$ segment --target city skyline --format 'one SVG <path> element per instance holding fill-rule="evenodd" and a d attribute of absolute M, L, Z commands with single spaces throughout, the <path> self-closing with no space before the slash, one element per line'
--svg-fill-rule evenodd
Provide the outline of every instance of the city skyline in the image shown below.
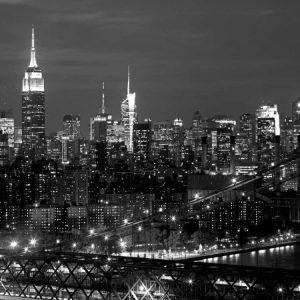
<path fill-rule="evenodd" d="M 243 112 L 254 112 L 262 100 L 277 104 L 280 112 L 290 114 L 292 101 L 300 95 L 298 84 L 299 46 L 295 36 L 298 24 L 295 12 L 299 4 L 291 0 L 289 7 L 282 4 L 270 4 L 252 1 L 242 6 L 232 0 L 223 5 L 220 1 L 217 6 L 200 1 L 191 1 L 185 6 L 178 2 L 167 2 L 162 4 L 155 1 L 150 5 L 131 0 L 126 6 L 120 2 L 113 5 L 105 1 L 101 5 L 94 1 L 89 1 L 83 5 L 79 2 L 72 2 L 72 8 L 58 2 L 51 3 L 19 0 L 9 1 L 1 0 L 1 17 L 3 24 L 8 22 L 8 18 L 16 17 L 19 21 L 8 28 L 1 25 L 0 35 L 5 46 L 0 51 L 1 63 L 5 71 L 0 76 L 0 101 L 5 110 L 13 107 L 16 124 L 20 124 L 20 83 L 23 69 L 28 63 L 28 55 L 30 48 L 30 26 L 34 22 L 36 29 L 36 45 L 39 55 L 39 62 L 46 80 L 46 122 L 47 132 L 53 132 L 61 129 L 63 114 L 81 114 L 83 133 L 87 135 L 88 120 L 98 108 L 101 97 L 100 82 L 105 81 L 106 87 L 106 107 L 115 120 L 120 118 L 120 103 L 126 95 L 127 65 L 131 65 L 132 87 L 137 94 L 136 101 L 140 121 L 149 116 L 152 120 L 163 120 L 181 117 L 187 126 L 191 123 L 192 114 L 198 109 L 204 117 L 225 113 L 235 118 Z M 181 102 L 183 98 L 187 98 L 183 108 Z M 174 14 L 169 14 L 169 9 L 173 9 Z M 116 11 L 118 4 L 120 9 Z"/>
<path fill-rule="evenodd" d="M 9 298 L 78 299 L 226 299 L 300 299 L 300 226 L 300 41 L 298 37 L 300 1 L 275 2 L 267 0 L 228 1 L 180 0 L 84 0 L 0 0 L 0 169 L 0 297 Z"/>

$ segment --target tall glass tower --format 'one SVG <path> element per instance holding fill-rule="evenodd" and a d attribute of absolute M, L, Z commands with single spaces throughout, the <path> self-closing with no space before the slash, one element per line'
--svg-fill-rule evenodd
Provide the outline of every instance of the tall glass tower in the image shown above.
<path fill-rule="evenodd" d="M 32 28 L 32 34 L 31 57 L 30 62 L 23 79 L 22 90 L 22 146 L 26 160 L 31 161 L 37 160 L 41 158 L 45 155 L 45 96 L 44 81 L 41 70 L 38 66 L 36 60 L 36 56 L 34 34 L 34 28 Z"/>
<path fill-rule="evenodd" d="M 122 101 L 121 108 L 121 119 L 124 126 L 124 135 L 125 145 L 127 146 L 127 150 L 129 153 L 133 153 L 133 127 L 136 122 L 137 118 L 136 107 L 136 101 L 135 103 L 136 94 L 130 92 L 130 71 L 128 66 L 128 80 L 127 91 L 127 95 L 126 99 Z"/>

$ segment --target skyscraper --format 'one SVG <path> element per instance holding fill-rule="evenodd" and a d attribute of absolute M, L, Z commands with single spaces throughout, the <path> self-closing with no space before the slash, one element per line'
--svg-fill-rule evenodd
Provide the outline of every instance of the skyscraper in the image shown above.
<path fill-rule="evenodd" d="M 105 105 L 104 86 L 104 82 L 102 82 L 102 90 L 101 107 L 100 105 L 99 113 L 95 116 L 90 118 L 90 141 L 102 141 L 106 142 L 107 136 L 107 125 L 108 121 L 111 121 L 112 117 L 112 116 L 106 113 Z"/>
<path fill-rule="evenodd" d="M 253 114 L 245 113 L 240 116 L 239 122 L 239 126 L 238 131 L 236 135 L 236 150 L 237 160 L 245 162 L 254 161 L 256 157 L 254 149 L 255 149 L 255 115 Z"/>
<path fill-rule="evenodd" d="M 257 153 L 257 159 L 261 166 L 269 166 L 275 162 L 275 136 L 280 136 L 280 120 L 276 104 L 272 105 L 261 105 L 256 111 L 256 131 Z"/>
<path fill-rule="evenodd" d="M 298 148 L 297 147 L 298 142 L 297 139 L 298 135 L 300 135 L 300 98 L 298 98 L 292 102 L 292 117 L 293 135 L 293 139 L 294 149 Z"/>
<path fill-rule="evenodd" d="M 134 153 L 134 163 L 136 171 L 139 171 L 147 167 L 147 163 L 148 164 L 150 160 L 151 150 L 151 122 L 148 121 L 144 123 L 135 123 L 134 126 L 134 135 L 133 139 Z"/>
<path fill-rule="evenodd" d="M 63 118 L 63 134 L 67 136 L 72 140 L 79 138 L 80 134 L 80 115 L 65 115 Z"/>
<path fill-rule="evenodd" d="M 7 134 L 8 136 L 9 155 L 9 160 L 10 160 L 15 156 L 13 155 L 17 153 L 14 153 L 14 118 L 10 116 L 8 116 L 6 111 L 1 111 L 0 114 L 0 131 L 2 131 L 2 134 Z"/>
<path fill-rule="evenodd" d="M 99 112 L 96 116 L 90 118 L 90 142 L 91 140 L 90 149 L 90 160 L 91 158 L 90 164 L 99 171 L 104 171 L 107 163 L 107 131 L 108 123 L 111 123 L 112 116 L 106 113 L 105 104 L 104 86 L 104 82 L 102 82 L 102 94 L 101 103 L 100 107 Z"/>
<path fill-rule="evenodd" d="M 127 146 L 127 150 L 129 153 L 133 153 L 133 126 L 136 121 L 137 117 L 136 108 L 135 97 L 136 99 L 136 94 L 130 92 L 130 70 L 128 66 L 128 77 L 127 94 L 126 99 L 122 101 L 121 108 L 121 117 L 124 128 L 125 145 Z"/>
<path fill-rule="evenodd" d="M 45 96 L 44 81 L 41 70 L 38 66 L 36 60 L 36 56 L 34 34 L 34 28 L 32 28 L 32 34 L 31 57 L 30 62 L 23 79 L 22 92 L 22 145 L 25 157 L 27 161 L 31 161 L 39 159 L 45 155 Z"/>
<path fill-rule="evenodd" d="M 294 100 L 292 104 L 292 120 L 293 122 L 298 121 L 300 124 L 300 98 L 298 98 Z"/>

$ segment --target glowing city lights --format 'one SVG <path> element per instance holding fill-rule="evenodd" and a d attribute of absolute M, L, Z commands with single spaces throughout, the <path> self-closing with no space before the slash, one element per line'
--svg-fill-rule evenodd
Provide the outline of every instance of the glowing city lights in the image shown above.
<path fill-rule="evenodd" d="M 126 248 L 126 242 L 125 241 L 121 239 L 120 241 L 120 245 L 123 250 Z"/>
<path fill-rule="evenodd" d="M 18 242 L 14 240 L 14 241 L 11 242 L 10 245 L 11 248 L 16 248 L 18 246 Z"/>
<path fill-rule="evenodd" d="M 140 285 L 139 288 L 139 290 L 142 291 L 140 292 L 145 291 L 145 286 L 144 285 Z"/>
<path fill-rule="evenodd" d="M 31 246 L 35 246 L 37 243 L 36 238 L 35 240 L 34 238 L 30 240 L 30 244 Z"/>

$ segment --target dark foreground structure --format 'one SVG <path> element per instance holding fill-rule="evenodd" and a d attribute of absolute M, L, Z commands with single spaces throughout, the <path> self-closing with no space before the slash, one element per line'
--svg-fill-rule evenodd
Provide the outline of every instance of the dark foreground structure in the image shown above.
<path fill-rule="evenodd" d="M 182 299 L 300 299 L 300 271 L 238 266 L 202 263 L 189 261 L 171 261 L 137 258 L 98 256 L 87 254 L 63 253 L 40 253 L 14 256 L 2 255 L 0 259 L 0 299 L 20 299 L 31 298 L 56 299 Z"/>

